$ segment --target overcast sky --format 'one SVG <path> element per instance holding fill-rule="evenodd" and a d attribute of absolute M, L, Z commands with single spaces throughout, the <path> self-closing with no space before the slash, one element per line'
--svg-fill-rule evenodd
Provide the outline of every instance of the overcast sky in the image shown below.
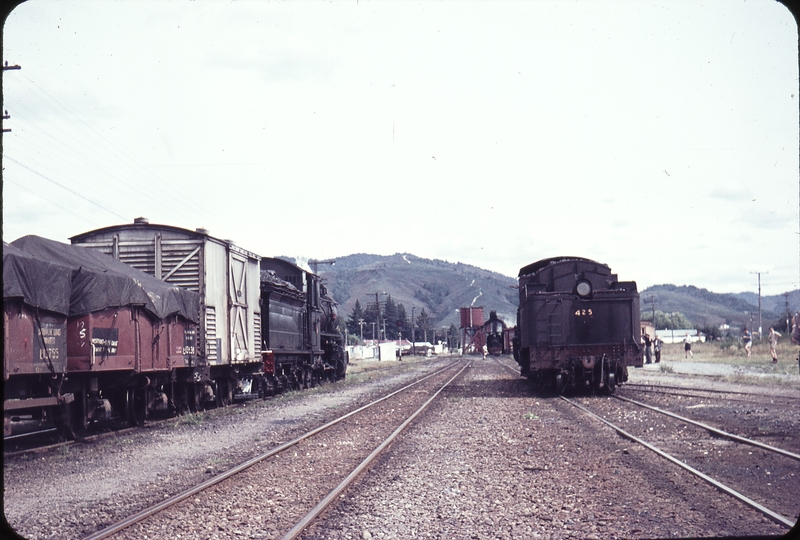
<path fill-rule="evenodd" d="M 637 280 L 640 290 L 655 284 L 697 285 L 718 292 L 756 291 L 760 271 L 764 295 L 800 288 L 797 25 L 789 10 L 775 1 L 665 2 L 615 1 L 440 2 L 72 1 L 32 0 L 17 7 L 5 21 L 3 60 L 22 69 L 3 72 L 5 122 L 3 138 L 3 240 L 34 234 L 66 242 L 70 236 L 144 216 L 155 222 L 192 229 L 200 227 L 258 254 L 329 258 L 355 253 L 391 254 L 400 252 L 470 264 L 512 276 L 530 262 L 558 255 L 577 255 L 605 262 L 624 280 Z"/>

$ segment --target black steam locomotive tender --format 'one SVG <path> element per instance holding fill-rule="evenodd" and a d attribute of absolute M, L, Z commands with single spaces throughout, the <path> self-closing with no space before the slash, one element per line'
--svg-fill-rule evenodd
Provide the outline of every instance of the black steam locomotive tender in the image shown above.
<path fill-rule="evenodd" d="M 589 259 L 577 257 L 555 257 L 542 260 L 524 267 L 519 271 L 519 305 L 517 317 L 517 334 L 514 345 L 514 357 L 520 366 L 521 374 L 538 386 L 549 387 L 560 393 L 568 389 L 613 392 L 616 385 L 628 379 L 628 366 L 641 367 L 643 362 L 640 340 L 640 313 L 639 296 L 635 281 L 620 281 L 607 265 Z"/>

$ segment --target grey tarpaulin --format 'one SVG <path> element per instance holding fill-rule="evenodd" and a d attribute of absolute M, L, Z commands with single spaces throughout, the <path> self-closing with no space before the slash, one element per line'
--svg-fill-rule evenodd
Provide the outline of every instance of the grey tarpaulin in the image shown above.
<path fill-rule="evenodd" d="M 71 268 L 70 316 L 81 315 L 109 308 L 135 305 L 140 306 L 160 319 L 178 313 L 192 322 L 199 322 L 200 295 L 194 292 L 169 284 L 100 252 L 31 235 L 13 241 L 11 245 L 34 257 Z"/>
<path fill-rule="evenodd" d="M 70 308 L 71 280 L 72 270 L 67 266 L 56 264 L 29 254 L 10 244 L 3 242 L 3 299 L 20 298 L 23 303 L 33 307 L 67 316 Z"/>

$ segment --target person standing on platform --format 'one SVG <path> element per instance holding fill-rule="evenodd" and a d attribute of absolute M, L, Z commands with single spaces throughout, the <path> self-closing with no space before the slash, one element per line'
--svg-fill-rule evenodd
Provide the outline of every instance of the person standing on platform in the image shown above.
<path fill-rule="evenodd" d="M 660 364 L 663 341 L 656 335 L 653 341 L 653 344 L 655 356 L 655 362 Z"/>
<path fill-rule="evenodd" d="M 745 327 L 742 338 L 747 356 L 747 358 L 751 358 L 752 339 L 749 331 Z"/>
<path fill-rule="evenodd" d="M 652 341 L 648 333 L 644 331 L 643 335 L 643 339 L 645 343 L 645 352 L 646 364 L 652 364 Z"/>
<path fill-rule="evenodd" d="M 771 353 L 773 363 L 777 363 L 778 361 L 777 357 L 776 348 L 778 340 L 781 336 L 781 334 L 775 331 L 773 327 L 770 327 L 768 339 L 770 347 L 770 355 Z"/>

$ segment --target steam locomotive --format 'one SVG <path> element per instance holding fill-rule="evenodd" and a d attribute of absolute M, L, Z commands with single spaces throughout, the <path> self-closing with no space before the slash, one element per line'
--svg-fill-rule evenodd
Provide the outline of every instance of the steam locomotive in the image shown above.
<path fill-rule="evenodd" d="M 577 257 L 555 257 L 538 261 L 522 268 L 519 273 L 519 301 L 516 336 L 514 340 L 514 356 L 520 367 L 521 374 L 537 385 L 551 388 L 560 393 L 569 388 L 583 390 L 613 392 L 616 385 L 628 380 L 628 367 L 642 367 L 639 296 L 635 281 L 619 281 L 607 265 L 589 259 Z"/>

